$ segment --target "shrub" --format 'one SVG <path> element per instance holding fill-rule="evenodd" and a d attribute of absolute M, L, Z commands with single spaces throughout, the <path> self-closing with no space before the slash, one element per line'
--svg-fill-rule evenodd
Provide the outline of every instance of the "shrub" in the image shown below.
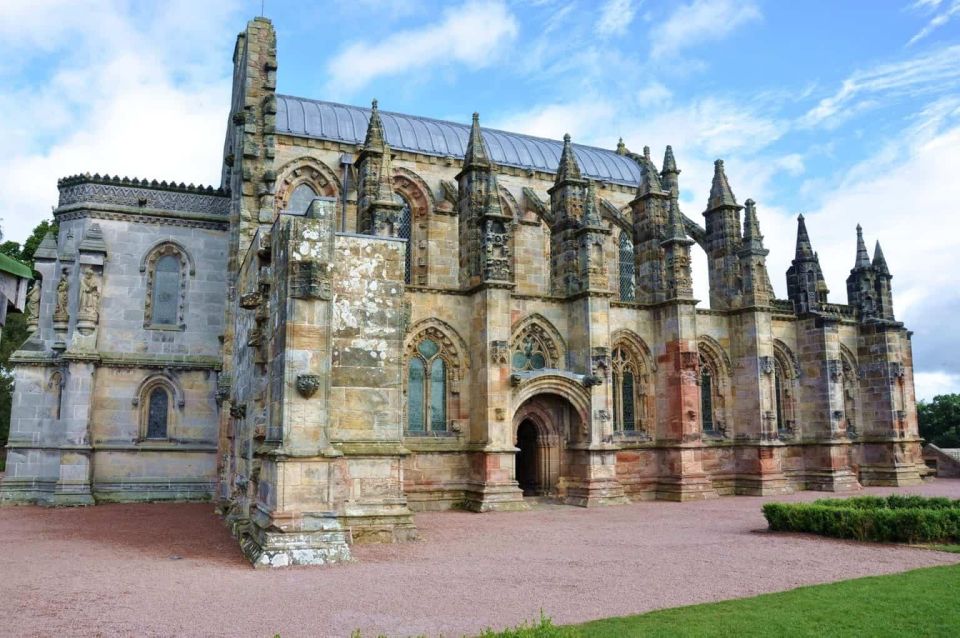
<path fill-rule="evenodd" d="M 826 536 L 864 541 L 917 543 L 922 542 L 960 543 L 960 502 L 944 498 L 927 498 L 912 496 L 892 496 L 887 498 L 873 497 L 858 497 L 847 499 L 824 499 L 809 503 L 768 503 L 763 506 L 763 512 L 772 531 L 787 531 L 813 533 Z"/>

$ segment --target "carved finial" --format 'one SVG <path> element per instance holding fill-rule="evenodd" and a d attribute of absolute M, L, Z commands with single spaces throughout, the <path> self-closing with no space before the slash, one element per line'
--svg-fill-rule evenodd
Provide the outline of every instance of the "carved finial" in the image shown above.
<path fill-rule="evenodd" d="M 795 258 L 798 260 L 809 259 L 811 258 L 816 259 L 816 255 L 813 251 L 806 227 L 803 214 L 798 214 L 798 225 Z"/>
<path fill-rule="evenodd" d="M 747 199 L 745 203 L 746 210 L 744 220 L 743 242 L 747 246 L 754 249 L 763 249 L 762 243 L 763 237 L 760 232 L 759 223 L 756 211 L 756 205 L 754 199 Z"/>
<path fill-rule="evenodd" d="M 617 154 L 622 155 L 626 155 L 627 151 L 627 148 L 623 141 L 623 137 L 620 137 L 617 145 L 616 150 Z"/>
<path fill-rule="evenodd" d="M 367 151 L 383 152 L 385 145 L 385 139 L 382 122 L 379 113 L 377 100 L 373 99 L 371 107 L 371 112 L 363 148 Z"/>
<path fill-rule="evenodd" d="M 564 135 L 563 147 L 556 176 L 555 183 L 558 184 L 566 180 L 572 179 L 576 180 L 581 178 L 581 174 L 571 142 L 571 137 L 568 133 Z"/>
<path fill-rule="evenodd" d="M 707 206 L 708 211 L 723 207 L 739 207 L 730 187 L 724 168 L 724 162 L 720 159 L 716 159 L 713 180 Z"/>
<path fill-rule="evenodd" d="M 873 262 L 873 267 L 879 274 L 889 275 L 889 269 L 880 245 L 879 241 L 876 241 Z"/>
<path fill-rule="evenodd" d="M 869 268 L 871 265 L 869 254 L 866 248 L 863 236 L 861 224 L 857 224 L 856 228 L 857 236 L 857 243 L 856 254 L 855 269 Z"/>
<path fill-rule="evenodd" d="M 466 150 L 464 160 L 464 168 L 475 166 L 489 166 L 490 162 L 488 150 L 483 139 L 479 122 L 479 113 L 474 112 Z"/>

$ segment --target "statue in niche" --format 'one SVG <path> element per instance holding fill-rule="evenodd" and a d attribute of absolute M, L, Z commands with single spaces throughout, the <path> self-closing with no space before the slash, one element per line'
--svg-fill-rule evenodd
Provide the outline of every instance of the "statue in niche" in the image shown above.
<path fill-rule="evenodd" d="M 84 273 L 81 286 L 79 301 L 79 314 L 95 323 L 98 319 L 98 310 L 101 296 L 99 282 L 92 269 L 86 269 Z"/>
<path fill-rule="evenodd" d="M 54 316 L 55 320 L 66 321 L 68 317 L 68 298 L 69 290 L 68 273 L 67 269 L 63 269 L 62 273 L 57 285 L 56 294 L 56 302 Z"/>
<path fill-rule="evenodd" d="M 41 283 L 38 279 L 33 285 L 27 295 L 25 309 L 28 324 L 37 324 L 39 321 L 39 310 L 41 291 Z"/>

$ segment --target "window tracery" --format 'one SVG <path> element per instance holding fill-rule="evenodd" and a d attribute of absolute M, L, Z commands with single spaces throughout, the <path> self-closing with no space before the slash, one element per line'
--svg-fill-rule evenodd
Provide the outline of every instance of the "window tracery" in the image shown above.
<path fill-rule="evenodd" d="M 450 425 L 459 415 L 460 382 L 463 374 L 463 364 L 461 357 L 462 340 L 452 337 L 437 325 L 428 325 L 415 333 L 415 337 L 409 341 L 406 350 L 406 374 L 405 378 L 406 406 L 405 429 L 408 434 L 419 435 L 445 433 L 450 430 Z M 429 320 L 429 323 L 443 324 L 437 320 Z"/>
<path fill-rule="evenodd" d="M 633 243 L 631 238 L 627 232 L 621 231 L 619 235 L 618 258 L 619 256 L 619 297 L 621 301 L 635 301 L 635 272 L 634 249 Z"/>
<path fill-rule="evenodd" d="M 563 364 L 563 348 L 561 339 L 559 335 L 541 315 L 534 314 L 515 325 L 511 345 L 511 368 L 515 371 L 526 371 L 561 368 Z"/>
<path fill-rule="evenodd" d="M 614 348 L 611 355 L 611 382 L 613 394 L 613 418 L 615 431 L 627 433 L 636 432 L 645 432 L 647 428 L 647 389 L 648 379 L 646 371 L 636 356 L 625 345 L 621 344 Z"/>

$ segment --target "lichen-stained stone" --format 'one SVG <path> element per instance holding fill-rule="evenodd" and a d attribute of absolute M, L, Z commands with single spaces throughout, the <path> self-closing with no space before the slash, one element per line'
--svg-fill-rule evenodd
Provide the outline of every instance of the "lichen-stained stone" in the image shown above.
<path fill-rule="evenodd" d="M 680 202 L 682 149 L 667 148 L 659 170 L 649 150 L 605 149 L 485 130 L 479 121 L 451 123 L 392 113 L 385 98 L 375 110 L 276 95 L 276 34 L 268 19 L 255 18 L 238 37 L 220 188 L 84 174 L 59 181 L 58 235 L 45 237 L 36 252 L 39 291 L 36 330 L 12 357 L 14 384 L 6 474 L 0 485 L 0 503 L 88 504 L 100 501 L 213 499 L 254 566 L 276 567 L 350 560 L 350 543 L 406 541 L 417 536 L 411 512 L 461 507 L 480 512 L 523 509 L 532 495 L 586 507 L 655 498 L 678 500 L 917 483 L 921 466 L 910 334 L 894 317 L 891 269 L 878 245 L 871 260 L 860 228 L 853 242 L 847 304 L 832 303 L 813 244 L 820 231 L 799 218 L 787 300 L 774 298 L 767 267 L 762 205 L 747 198 L 741 206 L 719 160 L 702 219 Z M 710 300 L 693 300 L 690 264 L 694 250 L 707 256 Z"/>

